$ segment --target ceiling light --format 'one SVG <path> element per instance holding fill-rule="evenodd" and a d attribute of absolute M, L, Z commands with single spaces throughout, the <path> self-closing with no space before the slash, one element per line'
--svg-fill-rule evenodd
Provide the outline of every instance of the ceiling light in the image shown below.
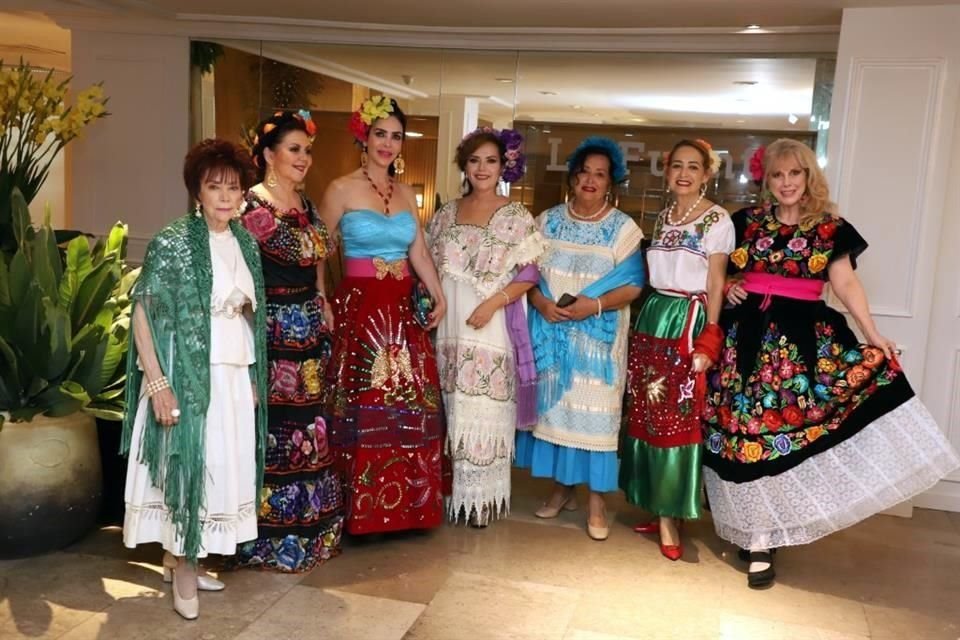
<path fill-rule="evenodd" d="M 559 94 L 555 93 L 557 92 L 544 90 L 545 91 L 539 91 L 540 94 L 546 96 L 555 96 Z"/>
<path fill-rule="evenodd" d="M 739 124 L 743 124 L 747 121 L 740 119 L 742 120 L 736 120 L 736 123 Z"/>
<path fill-rule="evenodd" d="M 749 86 L 753 86 L 758 84 L 758 81 L 754 80 L 738 80 L 733 82 L 734 85 Z"/>
<path fill-rule="evenodd" d="M 420 138 L 424 136 L 424 134 L 420 132 L 414 131 L 406 131 L 405 134 L 406 137 L 416 138 Z"/>
<path fill-rule="evenodd" d="M 580 105 L 574 105 L 571 107 L 575 110 L 581 110 L 582 108 L 582 106 Z"/>
<path fill-rule="evenodd" d="M 634 122 L 638 122 L 643 123 L 641 122 L 646 122 L 646 119 L 644 118 L 637 117 L 629 119 Z"/>
<path fill-rule="evenodd" d="M 632 137 L 635 135 L 632 133 L 624 133 L 624 136 L 627 137 Z"/>
<path fill-rule="evenodd" d="M 759 24 L 749 24 L 744 28 L 751 31 L 756 31 L 761 29 L 759 28 L 761 28 Z"/>
<path fill-rule="evenodd" d="M 499 78 L 495 78 L 496 82 L 506 84 L 510 84 L 514 82 L 515 81 L 511 78 L 505 77 L 497 77 Z"/>
<path fill-rule="evenodd" d="M 792 113 L 788 115 L 788 122 L 792 125 L 797 123 L 798 121 L 798 117 Z"/>
<path fill-rule="evenodd" d="M 599 113 L 593 113 L 592 115 L 595 117 L 600 117 L 601 114 Z"/>

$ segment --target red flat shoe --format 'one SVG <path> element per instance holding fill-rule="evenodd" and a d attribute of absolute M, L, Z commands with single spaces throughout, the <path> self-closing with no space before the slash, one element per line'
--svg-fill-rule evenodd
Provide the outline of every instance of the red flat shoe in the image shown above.
<path fill-rule="evenodd" d="M 683 551 L 682 544 L 676 545 L 665 545 L 661 543 L 660 548 L 662 555 L 672 561 L 677 561 L 682 557 Z"/>
<path fill-rule="evenodd" d="M 654 520 L 644 523 L 639 524 L 633 527 L 633 532 L 641 534 L 650 534 L 659 533 L 659 519 L 654 519 Z"/>

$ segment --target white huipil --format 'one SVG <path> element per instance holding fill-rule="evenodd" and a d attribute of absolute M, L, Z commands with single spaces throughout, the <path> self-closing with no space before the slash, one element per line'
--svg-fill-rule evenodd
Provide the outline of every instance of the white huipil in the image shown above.
<path fill-rule="evenodd" d="M 205 423 L 205 472 L 204 503 L 201 507 L 201 542 L 198 558 L 213 554 L 233 555 L 237 544 L 257 538 L 255 409 L 250 367 L 256 360 L 253 331 L 242 311 L 246 304 L 257 305 L 253 281 L 234 234 L 229 230 L 210 233 L 210 243 L 213 283 L 211 294 L 210 381 L 210 400 Z M 164 549 L 178 556 L 184 555 L 183 540 L 177 535 L 164 503 L 162 489 L 152 485 L 147 466 L 139 462 L 140 447 L 148 413 L 154 409 L 143 388 L 141 392 L 133 432 L 125 492 L 126 510 L 123 531 L 124 544 L 131 548 L 141 543 L 160 542 Z"/>

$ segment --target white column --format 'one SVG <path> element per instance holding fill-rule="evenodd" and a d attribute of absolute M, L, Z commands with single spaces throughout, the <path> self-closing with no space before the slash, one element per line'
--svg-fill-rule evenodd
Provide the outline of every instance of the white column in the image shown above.
<path fill-rule="evenodd" d="M 960 39 L 956 38 L 956 25 L 960 23 L 960 6 L 919 7 L 844 10 L 831 115 L 828 174 L 842 214 L 853 222 L 871 245 L 860 261 L 859 274 L 866 288 L 880 332 L 901 344 L 903 363 L 914 388 L 955 445 L 960 448 L 960 286 L 960 258 L 956 251 L 960 195 L 956 187 L 960 163 L 958 122 L 960 90 Z M 960 510 L 960 474 L 919 499 L 915 504 Z"/>
<path fill-rule="evenodd" d="M 74 29 L 72 33 L 72 66 L 75 87 L 103 81 L 105 94 L 111 98 L 107 106 L 112 115 L 93 124 L 82 137 L 71 145 L 72 228 L 103 235 L 117 219 L 127 222 L 130 228 L 130 259 L 139 260 L 150 238 L 167 223 L 188 211 L 189 201 L 182 181 L 182 164 L 188 148 L 190 67 L 189 62 L 189 39 L 184 36 L 163 36 L 108 33 Z"/>
<path fill-rule="evenodd" d="M 454 164 L 456 147 L 465 135 L 477 127 L 479 114 L 479 99 L 470 97 L 450 95 L 440 97 L 438 128 L 437 163 L 437 192 L 444 203 L 459 196 L 462 178 L 459 168 Z"/>

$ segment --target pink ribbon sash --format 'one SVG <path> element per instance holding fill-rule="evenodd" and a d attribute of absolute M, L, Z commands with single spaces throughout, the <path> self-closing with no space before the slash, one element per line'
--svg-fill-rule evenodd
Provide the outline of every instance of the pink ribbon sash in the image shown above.
<path fill-rule="evenodd" d="M 768 274 L 750 272 L 745 274 L 742 286 L 747 292 L 763 295 L 764 297 L 759 308 L 764 311 L 768 309 L 772 301 L 772 297 L 776 296 L 806 301 L 815 301 L 821 298 L 824 282 L 819 280 L 780 276 Z"/>
<path fill-rule="evenodd" d="M 345 275 L 349 277 L 384 279 L 388 277 L 399 280 L 410 276 L 408 261 L 404 259 L 393 261 L 387 261 L 381 258 L 346 258 L 344 262 Z"/>

